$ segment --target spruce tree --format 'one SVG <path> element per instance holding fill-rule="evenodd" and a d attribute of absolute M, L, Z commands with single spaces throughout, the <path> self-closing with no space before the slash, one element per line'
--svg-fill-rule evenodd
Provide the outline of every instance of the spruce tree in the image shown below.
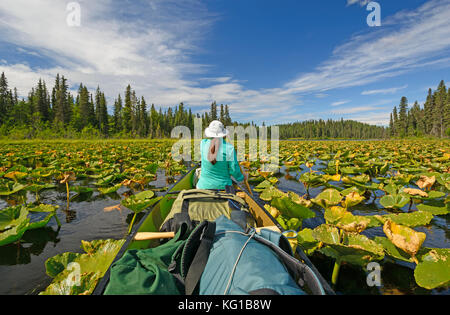
<path fill-rule="evenodd" d="M 435 92 L 435 96 L 434 98 L 435 102 L 433 110 L 433 130 L 432 132 L 435 136 L 443 138 L 445 131 L 444 118 L 445 108 L 447 97 L 447 92 L 445 84 L 443 80 L 442 80 L 439 85 Z"/>
<path fill-rule="evenodd" d="M 399 122 L 397 110 L 397 107 L 395 106 L 393 111 L 393 115 L 394 131 L 394 135 L 395 137 L 399 136 Z"/>
<path fill-rule="evenodd" d="M 232 121 L 230 116 L 229 107 L 226 103 L 224 113 L 224 120 L 223 124 L 226 126 L 230 126 L 232 125 Z"/>
<path fill-rule="evenodd" d="M 6 122 L 7 113 L 7 109 L 8 105 L 7 106 L 8 98 L 8 81 L 3 71 L 0 77 L 0 125 L 1 125 Z"/>
<path fill-rule="evenodd" d="M 217 112 L 217 106 L 215 101 L 211 104 L 210 119 L 208 122 L 209 124 L 212 120 L 213 121 L 218 119 Z"/>
<path fill-rule="evenodd" d="M 99 112 L 98 119 L 99 129 L 103 135 L 107 137 L 109 134 L 109 126 L 106 97 L 103 92 L 100 95 L 99 106 Z"/>
<path fill-rule="evenodd" d="M 428 93 L 426 100 L 424 104 L 424 118 L 425 132 L 426 134 L 430 134 L 433 127 L 433 118 L 434 100 L 433 93 L 431 88 L 429 88 Z"/>
<path fill-rule="evenodd" d="M 407 135 L 408 123 L 408 102 L 406 97 L 402 97 L 399 107 L 399 125 L 400 129 L 399 136 L 403 137 Z"/>
<path fill-rule="evenodd" d="M 395 134 L 395 131 L 393 119 L 393 115 L 391 112 L 390 116 L 389 127 L 390 135 L 392 138 Z"/>
<path fill-rule="evenodd" d="M 122 101 L 120 93 L 115 101 L 114 108 L 113 120 L 114 126 L 114 130 L 117 134 L 117 132 L 121 132 L 123 127 L 122 120 Z"/>
<path fill-rule="evenodd" d="M 141 137 L 145 137 L 147 136 L 148 128 L 147 106 L 145 100 L 143 96 L 141 99 L 139 111 L 140 111 L 139 120 L 139 125 L 138 130 L 140 138 Z"/>
<path fill-rule="evenodd" d="M 130 133 L 132 130 L 132 103 L 131 96 L 132 98 L 131 91 L 131 87 L 129 84 L 126 89 L 125 96 L 125 102 L 123 110 L 123 121 L 122 119 L 123 125 L 123 129 L 126 133 Z"/>

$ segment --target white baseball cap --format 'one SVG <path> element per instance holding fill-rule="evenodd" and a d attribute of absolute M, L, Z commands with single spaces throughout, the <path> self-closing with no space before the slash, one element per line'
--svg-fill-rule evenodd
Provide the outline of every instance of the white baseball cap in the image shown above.
<path fill-rule="evenodd" d="M 215 120 L 211 122 L 208 128 L 206 128 L 205 133 L 206 137 L 211 138 L 219 138 L 227 136 L 229 133 L 229 132 L 220 121 L 216 120 Z"/>

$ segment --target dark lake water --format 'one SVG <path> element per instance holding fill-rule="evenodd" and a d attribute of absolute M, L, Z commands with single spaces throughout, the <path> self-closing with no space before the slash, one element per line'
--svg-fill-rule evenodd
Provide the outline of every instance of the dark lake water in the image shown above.
<path fill-rule="evenodd" d="M 450 289 L 445 289 L 427 290 L 418 286 L 415 282 L 414 275 L 414 265 L 404 262 L 393 262 L 385 261 L 382 265 L 381 277 L 383 285 L 379 288 L 375 287 L 369 288 L 366 282 L 368 272 L 366 272 L 360 268 L 349 265 L 342 265 L 340 271 L 338 285 L 336 289 L 337 294 L 443 294 L 447 295 L 450 294 Z M 450 235 L 449 231 L 450 223 L 450 215 L 444 216 L 435 216 L 430 224 L 425 227 L 415 227 L 415 231 L 424 232 L 427 236 L 422 247 L 441 248 L 450 248 Z M 291 191 L 295 192 L 301 196 L 307 193 L 303 185 L 298 180 L 301 174 L 310 170 L 301 170 L 286 173 L 284 166 L 279 175 L 279 179 L 278 188 L 283 191 Z M 389 214 L 381 209 L 385 208 L 379 202 L 379 198 L 375 200 L 371 198 L 352 208 L 351 212 L 356 215 L 378 215 Z M 324 277 L 330 281 L 333 268 L 333 262 L 329 259 L 315 254 L 311 259 Z M 308 219 L 303 222 L 303 228 L 314 228 L 324 223 L 323 212 L 313 206 L 312 208 L 316 213 L 316 218 Z M 362 233 L 370 238 L 377 236 L 386 237 L 381 227 L 377 227 L 366 230 Z M 323 190 L 323 187 L 310 188 L 309 192 L 311 196 L 315 196 Z M 320 159 L 318 163 L 312 168 L 320 173 Z M 382 196 L 384 193 L 380 191 L 376 191 L 377 196 Z M 408 204 L 402 210 L 406 212 L 409 206 Z M 410 210 L 416 210 L 415 206 Z M 337 183 L 329 182 L 336 185 Z"/>
<path fill-rule="evenodd" d="M 133 213 L 125 208 L 120 212 L 116 210 L 105 213 L 104 208 L 120 204 L 121 194 L 130 189 L 121 187 L 115 194 L 102 195 L 96 190 L 90 195 L 75 199 L 71 202 L 67 211 L 66 187 L 62 185 L 56 190 L 45 190 L 40 193 L 40 201 L 45 204 L 60 205 L 57 214 L 62 226 L 59 230 L 53 217 L 45 229 L 27 231 L 19 244 L 12 244 L 0 247 L 0 295 L 11 294 L 21 295 L 26 294 L 37 294 L 50 284 L 52 279 L 45 274 L 45 261 L 49 258 L 65 252 L 83 252 L 80 247 L 82 240 L 90 241 L 97 239 L 120 239 L 126 236 Z M 158 188 L 167 187 L 166 178 L 163 171 L 158 171 L 157 181 L 149 183 L 152 187 Z M 0 201 L 0 209 L 3 209 L 9 205 L 4 197 Z M 36 199 L 34 193 L 27 193 L 28 202 L 32 202 Z M 75 182 L 94 188 L 97 186 L 84 182 Z M 76 194 L 71 192 L 71 196 Z"/>

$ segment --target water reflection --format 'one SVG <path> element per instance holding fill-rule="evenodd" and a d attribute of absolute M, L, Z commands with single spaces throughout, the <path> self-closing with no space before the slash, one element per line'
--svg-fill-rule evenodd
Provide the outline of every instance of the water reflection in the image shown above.
<path fill-rule="evenodd" d="M 26 231 L 22 238 L 19 242 L 14 243 L 0 247 L 0 265 L 4 265 L 8 266 L 15 265 L 23 265 L 31 263 L 31 255 L 39 256 L 44 250 L 48 243 L 52 243 L 54 248 L 60 241 L 58 237 L 59 229 L 55 231 L 52 227 L 45 227 L 40 229 Z"/>

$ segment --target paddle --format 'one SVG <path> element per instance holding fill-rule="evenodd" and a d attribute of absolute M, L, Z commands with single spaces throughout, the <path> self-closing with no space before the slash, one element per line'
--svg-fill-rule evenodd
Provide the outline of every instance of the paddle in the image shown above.
<path fill-rule="evenodd" d="M 139 241 L 151 240 L 160 239 L 165 239 L 172 238 L 175 236 L 175 232 L 139 232 L 141 233 L 137 233 L 134 239 L 134 240 Z M 255 229 L 259 234 L 262 229 L 268 229 L 276 232 L 280 232 L 279 228 L 276 226 L 268 226 L 266 227 L 260 227 Z"/>
<path fill-rule="evenodd" d="M 251 195 L 252 197 L 253 195 L 253 193 L 251 189 L 247 179 L 247 175 L 245 174 L 243 169 L 241 165 L 239 165 L 240 167 L 241 172 L 244 176 L 244 182 L 246 187 L 248 191 Z"/>
<path fill-rule="evenodd" d="M 248 176 L 245 175 L 247 174 L 245 174 L 243 169 L 241 165 L 239 164 L 241 172 L 244 176 L 244 183 L 247 189 L 251 196 L 253 196 L 253 193 L 248 182 Z M 228 135 L 226 137 L 226 141 L 231 144 L 233 144 L 230 139 Z"/>

